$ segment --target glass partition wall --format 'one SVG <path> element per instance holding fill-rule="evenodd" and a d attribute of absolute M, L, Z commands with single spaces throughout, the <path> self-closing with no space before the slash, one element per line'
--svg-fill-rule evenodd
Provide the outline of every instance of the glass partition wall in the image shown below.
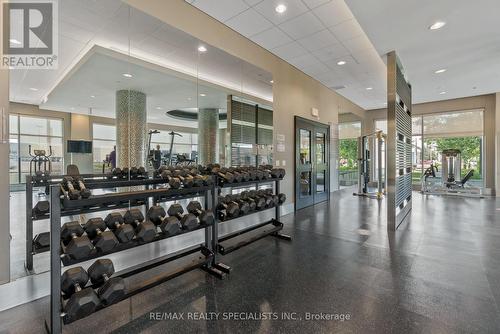
<path fill-rule="evenodd" d="M 460 149 L 462 160 L 461 172 L 463 177 L 473 168 L 474 174 L 469 182 L 477 187 L 484 187 L 484 154 L 483 150 L 484 130 L 484 120 L 483 109 L 478 110 L 469 110 L 412 116 L 412 132 L 413 130 L 412 143 L 413 147 L 412 154 L 413 167 L 412 178 L 414 184 L 419 185 L 421 181 L 422 173 L 433 164 L 438 167 L 438 178 L 441 175 L 442 151 L 448 149 Z M 387 120 L 375 120 L 374 125 L 376 129 L 386 131 L 387 127 Z"/>
<path fill-rule="evenodd" d="M 238 163 L 232 159 L 229 105 L 232 97 L 256 106 L 259 120 L 252 146 L 255 162 L 272 163 L 273 122 L 272 117 L 272 78 L 271 74 L 185 33 L 118 0 L 106 1 L 106 5 L 92 0 L 60 2 L 58 39 L 59 43 L 58 68 L 48 70 L 10 69 L 10 183 L 19 190 L 24 190 L 30 160 L 29 149 L 49 152 L 52 146 L 50 174 L 55 175 L 66 174 L 68 165 L 75 165 L 81 174 L 97 174 L 108 173 L 115 167 L 124 169 L 143 166 L 151 173 L 160 164 L 195 164 L 218 163 L 227 166 Z M 12 192 L 10 225 L 12 237 L 11 248 L 11 278 L 48 271 L 48 252 L 34 255 L 34 267 L 32 271 L 25 271 L 26 231 L 26 220 L 24 207 L 26 191 Z M 35 221 L 33 235 L 48 231 L 49 220 Z M 32 191 L 33 204 L 48 199 L 41 187 Z M 69 141 L 85 144 L 92 150 L 78 150 Z M 70 217 L 85 223 L 86 216 Z M 124 174 L 125 179 L 132 177 L 129 172 Z M 64 217 L 63 223 L 71 218 Z"/>

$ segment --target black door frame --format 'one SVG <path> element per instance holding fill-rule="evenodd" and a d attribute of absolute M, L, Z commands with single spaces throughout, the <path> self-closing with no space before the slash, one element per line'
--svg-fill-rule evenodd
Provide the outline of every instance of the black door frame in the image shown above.
<path fill-rule="evenodd" d="M 320 202 L 329 200 L 330 192 L 330 125 L 307 119 L 299 116 L 294 116 L 294 137 L 295 141 L 294 150 L 294 181 L 295 199 L 294 206 L 296 210 L 310 206 Z M 310 139 L 311 163 L 304 165 L 300 163 L 300 138 L 299 129 L 305 129 L 310 131 L 311 135 Z M 323 132 L 325 135 L 325 151 L 324 164 L 318 165 L 316 162 L 316 132 Z M 311 171 L 310 180 L 310 189 L 311 195 L 305 197 L 301 197 L 300 188 L 300 174 L 305 171 Z M 318 171 L 325 171 L 325 191 L 316 195 L 316 176 Z"/>

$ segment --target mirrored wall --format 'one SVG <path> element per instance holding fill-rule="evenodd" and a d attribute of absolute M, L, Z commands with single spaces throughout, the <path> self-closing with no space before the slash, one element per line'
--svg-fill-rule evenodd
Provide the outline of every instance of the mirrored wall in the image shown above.
<path fill-rule="evenodd" d="M 199 164 L 218 163 L 224 166 L 272 163 L 273 114 L 272 107 L 272 78 L 271 74 L 139 11 L 118 0 L 96 1 L 59 1 L 58 39 L 59 43 L 58 68 L 51 70 L 10 70 L 10 133 L 11 235 L 11 278 L 15 279 L 31 273 L 40 273 L 48 270 L 48 252 L 34 254 L 33 268 L 26 269 L 27 239 L 49 230 L 49 223 L 46 218 L 32 221 L 33 231 L 28 234 L 26 207 L 27 201 L 26 184 L 27 176 L 37 174 L 63 175 L 76 171 L 81 175 L 92 174 L 99 175 L 111 173 L 119 167 L 124 178 L 130 179 L 132 167 L 143 167 L 151 173 L 160 165 L 195 166 Z M 44 187 L 35 187 L 31 193 L 33 205 L 48 198 Z M 66 217 L 62 220 L 88 219 L 91 215 Z"/>

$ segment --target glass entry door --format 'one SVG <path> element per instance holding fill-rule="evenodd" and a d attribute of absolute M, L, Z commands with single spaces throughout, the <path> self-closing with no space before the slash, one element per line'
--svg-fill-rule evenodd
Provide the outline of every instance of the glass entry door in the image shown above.
<path fill-rule="evenodd" d="M 295 196 L 296 210 L 327 200 L 329 195 L 329 127 L 326 125 L 295 116 L 295 149 L 296 153 L 295 166 Z"/>

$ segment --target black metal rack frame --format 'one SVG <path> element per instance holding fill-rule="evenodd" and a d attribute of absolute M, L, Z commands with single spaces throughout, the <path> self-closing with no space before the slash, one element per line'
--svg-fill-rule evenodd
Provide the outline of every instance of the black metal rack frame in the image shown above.
<path fill-rule="evenodd" d="M 159 199 L 163 201 L 174 201 L 182 198 L 205 197 L 205 208 L 210 209 L 215 202 L 215 186 L 181 189 L 157 189 L 108 194 L 83 200 L 69 201 L 61 201 L 61 190 L 59 185 L 51 185 L 50 190 L 50 245 L 50 277 L 51 305 L 50 320 L 45 326 L 50 333 L 61 333 L 63 323 L 67 324 L 73 321 L 62 312 L 63 299 L 61 295 L 61 266 L 72 265 L 109 254 L 143 245 L 147 243 L 136 241 L 118 245 L 118 248 L 106 253 L 100 253 L 96 251 L 87 258 L 76 260 L 68 258 L 62 253 L 64 246 L 60 241 L 61 230 L 62 204 L 69 205 L 74 209 L 85 209 L 85 206 L 98 205 L 106 201 L 114 200 L 118 201 L 126 199 L 130 201 L 148 198 L 152 198 L 154 202 Z M 173 254 L 170 254 L 136 266 L 116 274 L 116 276 L 127 277 L 153 268 L 198 252 L 202 255 L 197 261 L 192 261 L 190 265 L 184 266 L 174 271 L 158 275 L 137 285 L 127 293 L 126 298 L 192 270 L 200 268 L 221 279 L 230 271 L 229 267 L 216 261 L 216 254 L 214 246 L 218 242 L 211 239 L 212 231 L 217 230 L 217 221 L 214 226 L 210 225 L 205 225 L 186 233 L 201 229 L 205 229 L 205 243 L 197 247 L 190 247 Z M 160 234 L 150 243 L 169 238 Z M 207 200 L 210 193 L 212 201 Z M 105 308 L 102 304 L 98 309 Z"/>
<path fill-rule="evenodd" d="M 253 225 L 244 229 L 233 232 L 219 238 L 218 233 L 218 228 L 212 229 L 212 240 L 217 240 L 217 243 L 212 247 L 220 254 L 225 255 L 267 236 L 273 236 L 285 240 L 291 241 L 291 236 L 279 232 L 283 229 L 283 223 L 279 222 L 281 205 L 276 205 L 274 208 L 274 218 L 268 221 Z M 257 190 L 259 185 L 267 183 L 274 183 L 274 190 L 276 194 L 280 194 L 280 184 L 281 178 L 271 178 L 267 179 L 257 180 L 252 181 L 235 183 L 226 183 L 219 187 L 220 189 L 225 188 L 240 188 L 242 187 L 255 186 Z M 271 229 L 263 229 L 260 233 L 240 242 L 226 247 L 220 243 L 225 241 L 256 230 L 270 225 Z M 217 205 L 218 197 L 214 196 L 214 206 L 216 209 Z M 246 215 L 250 215 L 258 213 L 263 211 L 254 211 Z M 229 223 L 232 219 L 222 221 L 225 223 Z"/>
<path fill-rule="evenodd" d="M 25 266 L 27 271 L 33 275 L 33 265 L 34 255 L 49 251 L 49 247 L 42 247 L 38 248 L 34 243 L 33 226 L 34 221 L 42 220 L 50 218 L 50 214 L 35 216 L 33 212 L 33 191 L 35 187 L 50 186 L 59 184 L 64 177 L 70 175 L 51 175 L 46 177 L 47 182 L 37 182 L 36 177 L 27 174 L 26 179 L 26 255 Z M 145 186 L 146 189 L 154 188 L 158 185 L 165 184 L 166 180 L 155 178 L 119 179 L 108 179 L 106 174 L 83 174 L 80 176 L 88 189 L 103 189 L 120 187 L 139 186 Z M 130 207 L 127 200 L 126 203 L 110 205 L 104 205 L 105 203 L 99 206 L 71 209 L 71 204 L 68 203 L 62 211 L 60 216 L 68 216 L 110 210 Z M 148 205 L 147 201 L 137 205 Z"/>
<path fill-rule="evenodd" d="M 51 306 L 50 321 L 46 322 L 47 331 L 54 333 L 61 333 L 63 324 L 68 324 L 74 321 L 62 312 L 64 298 L 61 294 L 61 276 L 62 266 L 69 266 L 117 252 L 141 246 L 147 243 L 136 240 L 118 245 L 112 251 L 104 253 L 94 250 L 88 257 L 78 260 L 72 259 L 64 254 L 64 244 L 60 241 L 61 229 L 61 217 L 69 215 L 146 205 L 146 210 L 151 199 L 153 204 L 204 196 L 206 209 L 216 209 L 219 192 L 223 188 L 238 188 L 252 186 L 257 186 L 267 183 L 274 183 L 276 195 L 280 192 L 280 181 L 283 179 L 275 178 L 261 180 L 226 184 L 218 186 L 216 181 L 210 186 L 175 189 L 168 188 L 150 189 L 112 193 L 93 196 L 87 199 L 75 200 L 65 199 L 59 184 L 50 185 L 50 245 L 54 245 L 50 250 L 50 262 Z M 268 221 L 257 224 L 218 238 L 218 225 L 220 221 L 216 219 L 214 225 L 201 225 L 192 231 L 184 231 L 173 236 L 166 236 L 160 233 L 150 243 L 157 242 L 182 234 L 204 229 L 205 233 L 205 242 L 198 246 L 189 247 L 175 253 L 166 255 L 135 266 L 119 272 L 115 275 L 125 278 L 167 263 L 189 256 L 194 257 L 188 264 L 168 272 L 163 272 L 143 282 L 138 283 L 130 288 L 124 299 L 192 270 L 200 268 L 221 279 L 230 272 L 231 268 L 218 261 L 218 254 L 225 255 L 242 247 L 268 236 L 272 236 L 286 240 L 291 240 L 290 236 L 280 233 L 284 225 L 279 221 L 280 213 L 280 204 L 274 207 L 275 217 Z M 151 179 L 123 180 L 117 184 L 117 180 L 102 181 L 92 189 L 111 187 L 144 186 L 162 184 L 165 180 Z M 269 227 L 247 239 L 226 247 L 220 243 L 263 227 Z M 121 203 L 111 207 L 103 205 L 110 203 Z M 107 307 L 100 305 L 96 311 Z M 247 215 L 258 213 L 263 211 L 255 211 Z M 231 219 L 223 222 L 228 224 Z"/>

